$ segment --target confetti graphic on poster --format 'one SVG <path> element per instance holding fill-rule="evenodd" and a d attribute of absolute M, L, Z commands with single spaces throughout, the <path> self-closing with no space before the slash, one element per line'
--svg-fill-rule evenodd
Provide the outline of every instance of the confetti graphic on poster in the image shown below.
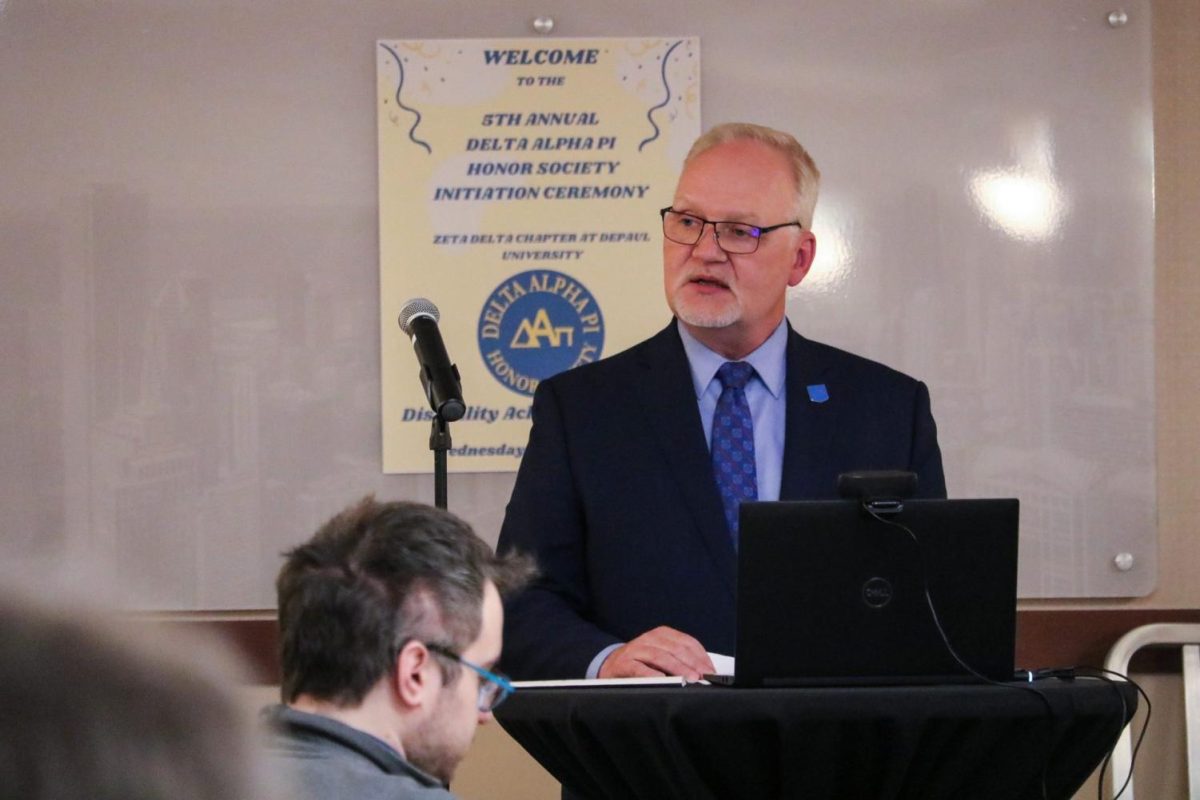
<path fill-rule="evenodd" d="M 658 209 L 669 204 L 682 158 L 700 131 L 699 42 L 693 37 L 644 39 L 389 40 L 377 42 L 378 99 L 383 468 L 385 472 L 428 472 L 431 411 L 423 393 L 412 346 L 395 322 L 402 305 L 414 296 L 428 298 L 440 309 L 440 330 L 461 377 L 467 416 L 453 424 L 449 468 L 453 472 L 513 471 L 518 465 L 528 435 L 531 397 L 540 380 L 631 346 L 666 323 L 661 288 L 661 237 Z"/>

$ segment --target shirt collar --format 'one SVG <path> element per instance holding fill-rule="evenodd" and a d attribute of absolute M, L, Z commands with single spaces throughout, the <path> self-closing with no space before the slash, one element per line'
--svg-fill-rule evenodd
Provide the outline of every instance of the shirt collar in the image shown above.
<path fill-rule="evenodd" d="M 786 373 L 787 320 L 785 316 L 767 339 L 755 350 L 741 360 L 750 363 L 773 398 L 778 399 L 783 389 Z M 682 341 L 689 364 L 697 398 L 701 397 L 715 378 L 716 372 L 728 359 L 711 350 L 690 334 L 686 327 L 677 321 L 676 325 Z"/>

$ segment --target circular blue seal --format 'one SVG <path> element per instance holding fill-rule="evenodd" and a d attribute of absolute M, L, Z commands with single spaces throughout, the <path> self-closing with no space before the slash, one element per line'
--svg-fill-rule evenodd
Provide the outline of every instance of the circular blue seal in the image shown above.
<path fill-rule="evenodd" d="M 539 382 L 567 369 L 596 360 L 600 357 L 604 338 L 603 318 L 599 307 L 591 293 L 575 278 L 553 270 L 532 270 L 510 276 L 490 294 L 481 311 L 477 334 L 481 357 L 494 378 L 507 388 L 519 394 L 532 396 Z"/>

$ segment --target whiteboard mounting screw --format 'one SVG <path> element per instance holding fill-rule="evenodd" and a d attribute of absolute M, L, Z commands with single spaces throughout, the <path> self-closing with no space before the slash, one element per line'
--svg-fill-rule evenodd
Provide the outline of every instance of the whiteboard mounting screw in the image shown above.
<path fill-rule="evenodd" d="M 1111 28 L 1119 28 L 1128 23 L 1128 14 L 1123 10 L 1119 9 L 1113 11 L 1108 14 L 1107 21 Z"/>
<path fill-rule="evenodd" d="M 1127 552 L 1120 552 L 1114 558 L 1114 564 L 1119 571 L 1126 572 L 1133 568 L 1135 559 L 1131 553 Z"/>
<path fill-rule="evenodd" d="M 553 18 L 548 16 L 538 16 L 532 22 L 532 27 L 535 32 L 542 35 L 547 35 L 553 30 L 555 23 Z"/>

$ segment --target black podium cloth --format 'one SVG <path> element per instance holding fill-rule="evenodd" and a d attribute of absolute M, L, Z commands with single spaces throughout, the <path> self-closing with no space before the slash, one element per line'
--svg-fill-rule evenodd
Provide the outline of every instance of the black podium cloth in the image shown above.
<path fill-rule="evenodd" d="M 521 689 L 496 712 L 502 727 L 570 791 L 586 798 L 637 798 L 702 800 L 706 798 L 905 798 L 970 800 L 1040 798 L 1044 770 L 1047 798 L 1070 798 L 1104 757 L 1135 710 L 1137 698 L 1131 685 L 1090 679 L 1052 680 L 1032 684 L 830 688 L 724 688 L 705 685 Z M 1032 693 L 1009 686 L 1037 688 L 1045 702 Z"/>

